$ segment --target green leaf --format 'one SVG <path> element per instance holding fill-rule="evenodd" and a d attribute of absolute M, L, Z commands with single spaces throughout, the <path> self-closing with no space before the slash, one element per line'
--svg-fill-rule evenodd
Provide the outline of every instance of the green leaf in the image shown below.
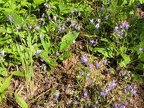
<path fill-rule="evenodd" d="M 60 60 L 65 60 L 69 58 L 71 56 L 72 52 L 73 51 L 69 50 L 65 52 L 61 55 L 59 57 Z"/>
<path fill-rule="evenodd" d="M 34 2 L 37 6 L 38 5 L 42 3 L 46 1 L 44 0 L 34 0 Z"/>
<path fill-rule="evenodd" d="M 138 64 L 136 67 L 136 69 L 140 70 L 144 70 L 144 64 L 140 63 L 142 64 Z"/>
<path fill-rule="evenodd" d="M 2 92 L 7 88 L 8 88 L 9 85 L 12 77 L 12 75 L 10 75 L 0 87 L 0 94 Z"/>
<path fill-rule="evenodd" d="M 25 76 L 24 73 L 23 73 L 19 71 L 14 71 L 13 70 L 12 75 L 24 77 Z"/>
<path fill-rule="evenodd" d="M 134 74 L 134 79 L 140 83 L 142 83 L 142 77 L 140 75 L 136 74 Z"/>
<path fill-rule="evenodd" d="M 139 0 L 141 4 L 144 3 L 144 0 Z"/>
<path fill-rule="evenodd" d="M 106 57 L 111 58 L 113 57 L 113 48 L 111 47 L 98 47 L 94 48 L 94 51 L 96 51 L 100 53 Z"/>
<path fill-rule="evenodd" d="M 144 62 L 144 53 L 141 53 L 139 56 L 139 60 L 143 62 Z"/>
<path fill-rule="evenodd" d="M 20 97 L 15 93 L 14 95 L 17 102 L 22 108 L 28 108 L 28 106 L 26 102 Z"/>
<path fill-rule="evenodd" d="M 60 43 L 60 51 L 63 51 L 69 47 L 69 44 L 70 46 L 77 37 L 78 37 L 79 33 L 78 33 L 74 31 L 73 33 L 69 33 L 65 35 L 62 39 Z"/>
<path fill-rule="evenodd" d="M 0 75 L 5 76 L 9 75 L 7 73 L 7 72 L 6 68 L 2 67 L 0 67 Z"/>
<path fill-rule="evenodd" d="M 121 54 L 123 60 L 120 61 L 119 65 L 122 67 L 126 67 L 126 65 L 130 63 L 130 59 L 131 60 L 129 55 L 123 54 Z"/>

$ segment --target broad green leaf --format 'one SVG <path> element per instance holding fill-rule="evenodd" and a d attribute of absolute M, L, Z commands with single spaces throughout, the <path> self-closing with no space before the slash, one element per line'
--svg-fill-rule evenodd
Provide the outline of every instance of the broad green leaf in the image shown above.
<path fill-rule="evenodd" d="M 79 33 L 78 33 L 74 31 L 73 33 L 69 33 L 65 35 L 62 39 L 60 43 L 60 51 L 62 51 L 68 48 L 70 44 L 71 45 L 72 44 L 74 40 L 78 37 Z"/>
<path fill-rule="evenodd" d="M 10 37 L 6 36 L 2 38 L 0 38 L 0 44 L 3 44 L 9 41 L 10 39 Z"/>
<path fill-rule="evenodd" d="M 61 60 L 64 60 L 69 58 L 71 56 L 72 52 L 73 51 L 69 50 L 65 52 L 59 56 L 60 61 Z"/>
<path fill-rule="evenodd" d="M 15 93 L 14 95 L 17 102 L 22 108 L 28 108 L 28 104 L 20 97 Z"/>
<path fill-rule="evenodd" d="M 7 72 L 6 68 L 2 67 L 0 67 L 0 75 L 5 76 L 9 75 L 7 73 Z"/>
<path fill-rule="evenodd" d="M 134 74 L 134 79 L 140 83 L 142 83 L 142 77 L 140 75 L 136 74 Z"/>
<path fill-rule="evenodd" d="M 7 88 L 8 88 L 9 85 L 12 77 L 12 75 L 10 75 L 0 87 L 0 92 L 2 92 Z"/>
<path fill-rule="evenodd" d="M 41 42 L 43 47 L 45 51 L 50 52 L 50 48 L 51 44 L 50 42 L 50 38 L 48 36 L 44 39 L 41 39 Z"/>
<path fill-rule="evenodd" d="M 144 62 L 144 53 L 141 53 L 139 56 L 139 60 L 143 62 Z"/>
<path fill-rule="evenodd" d="M 24 77 L 25 76 L 24 73 L 23 73 L 19 71 L 16 71 L 12 72 L 12 75 Z"/>
<path fill-rule="evenodd" d="M 140 70 L 144 70 L 144 64 L 140 63 L 142 64 L 138 64 L 136 67 L 136 69 Z"/>
<path fill-rule="evenodd" d="M 141 4 L 144 3 L 144 0 L 139 0 Z"/>
<path fill-rule="evenodd" d="M 108 48 L 104 47 L 103 48 L 101 47 L 97 47 L 93 49 L 95 50 L 94 51 L 98 52 L 105 56 L 105 57 L 112 58 L 113 56 L 113 51 L 112 47 L 106 47 Z"/>
<path fill-rule="evenodd" d="M 129 55 L 123 54 L 121 54 L 123 60 L 120 61 L 119 65 L 122 67 L 126 67 L 126 65 L 130 63 L 130 59 L 131 60 Z"/>
<path fill-rule="evenodd" d="M 42 3 L 46 1 L 44 0 L 34 0 L 34 2 L 37 6 L 38 5 Z"/>

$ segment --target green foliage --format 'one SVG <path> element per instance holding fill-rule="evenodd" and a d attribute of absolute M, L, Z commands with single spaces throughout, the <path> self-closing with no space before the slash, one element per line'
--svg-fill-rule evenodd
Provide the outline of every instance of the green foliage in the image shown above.
<path fill-rule="evenodd" d="M 63 37 L 61 40 L 60 45 L 60 51 L 62 51 L 66 50 L 69 46 L 70 45 L 74 42 L 72 41 L 76 41 L 74 40 L 78 37 L 79 33 L 78 33 L 74 31 L 75 32 L 70 33 L 70 32 L 64 36 Z"/>
<path fill-rule="evenodd" d="M 105 67 L 109 67 L 113 74 L 117 74 L 115 69 L 117 65 L 124 69 L 129 70 L 130 67 L 135 67 L 130 69 L 130 70 L 135 71 L 143 71 L 144 69 L 144 28 L 144 23 L 143 18 L 137 12 L 137 2 L 143 4 L 144 0 L 77 0 L 24 0 L 20 1 L 14 0 L 0 0 L 0 58 L 0 102 L 6 98 L 7 90 L 11 82 L 12 76 L 23 78 L 25 78 L 27 82 L 32 82 L 34 75 L 34 66 L 36 61 L 41 65 L 46 65 L 46 71 L 52 70 L 56 68 L 63 60 L 67 60 L 71 57 L 73 53 L 76 54 L 82 52 L 91 55 L 91 63 L 95 63 L 96 61 L 92 59 L 97 57 L 101 60 L 103 58 L 109 60 Z M 83 76 L 79 75 L 74 75 L 77 79 L 77 84 L 80 88 L 77 94 L 81 92 L 85 84 L 81 84 L 86 81 L 88 72 L 91 72 L 90 68 L 87 66 L 91 64 L 83 64 L 85 65 L 79 66 L 80 69 L 85 72 Z M 98 107 L 107 107 L 116 102 L 112 100 L 108 101 L 104 99 L 99 95 L 101 94 L 94 91 L 95 95 L 91 97 L 93 102 L 95 100 L 100 100 L 102 106 Z M 22 108 L 28 108 L 27 104 L 16 92 L 14 95 L 17 102 Z M 74 50 L 77 50 L 77 46 L 74 41 L 82 43 L 79 46 L 80 51 L 73 51 L 73 49 L 69 46 L 74 46 L 76 47 Z M 142 81 L 141 76 L 135 72 L 134 79 L 140 82 Z M 22 66 L 23 73 L 17 68 L 15 71 L 11 72 L 10 67 L 14 67 L 18 67 Z M 93 106 L 94 103 L 89 101 L 82 103 L 83 107 L 88 107 L 88 103 Z M 100 67 L 93 70 L 92 73 L 102 73 L 98 71 Z M 101 88 L 99 82 L 96 82 L 98 89 L 100 92 Z M 93 75 L 97 77 L 97 81 L 101 81 L 98 75 Z M 85 60 L 89 63 L 90 60 Z M 95 42 L 88 42 L 92 40 Z M 102 63 L 100 60 L 100 66 Z M 116 64 L 112 62 L 114 60 Z M 95 26 L 98 24 L 99 27 Z M 89 90 L 89 92 L 94 92 Z M 116 27 L 118 28 L 116 31 Z M 41 61 L 40 63 L 37 61 Z"/>
<path fill-rule="evenodd" d="M 14 95 L 17 102 L 21 107 L 22 108 L 28 108 L 28 106 L 26 102 L 20 97 L 15 93 Z"/>

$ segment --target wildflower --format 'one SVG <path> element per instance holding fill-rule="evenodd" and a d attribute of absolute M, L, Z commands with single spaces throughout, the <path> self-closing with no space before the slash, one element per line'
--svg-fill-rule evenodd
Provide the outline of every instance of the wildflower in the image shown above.
<path fill-rule="evenodd" d="M 74 40 L 73 43 L 74 44 L 77 42 Z"/>
<path fill-rule="evenodd" d="M 90 78 L 90 73 L 87 73 L 87 77 Z"/>
<path fill-rule="evenodd" d="M 121 105 L 120 108 L 126 108 L 125 105 Z"/>
<path fill-rule="evenodd" d="M 57 21 L 58 25 L 60 24 L 60 20 Z"/>
<path fill-rule="evenodd" d="M 84 98 L 87 98 L 88 96 L 87 92 L 84 93 Z"/>
<path fill-rule="evenodd" d="M 43 35 L 41 34 L 40 33 L 39 37 L 42 41 L 43 38 Z"/>
<path fill-rule="evenodd" d="M 92 18 L 90 21 L 90 24 L 93 24 L 94 20 Z"/>
<path fill-rule="evenodd" d="M 39 55 L 40 54 L 42 50 L 37 50 L 36 53 L 36 55 Z"/>
<path fill-rule="evenodd" d="M 120 27 L 127 30 L 129 29 L 129 24 L 127 22 L 123 22 Z"/>
<path fill-rule="evenodd" d="M 98 22 L 95 26 L 96 29 L 99 29 L 100 25 Z"/>
<path fill-rule="evenodd" d="M 113 89 L 116 88 L 117 85 L 114 79 L 112 82 L 112 85 L 111 85 Z"/>
<path fill-rule="evenodd" d="M 105 97 L 107 94 L 106 93 L 102 91 L 101 93 L 100 91 L 100 94 L 104 99 Z"/>
<path fill-rule="evenodd" d="M 56 99 L 58 99 L 58 98 L 60 94 L 61 93 L 57 92 L 52 96 Z"/>
<path fill-rule="evenodd" d="M 3 49 L 0 53 L 0 56 L 4 56 L 5 51 Z"/>
<path fill-rule="evenodd" d="M 16 27 L 17 30 L 21 30 L 21 28 L 18 24 Z"/>
<path fill-rule="evenodd" d="M 107 21 L 109 19 L 107 15 L 105 18 Z"/>
<path fill-rule="evenodd" d="M 45 13 L 43 13 L 41 17 L 44 18 L 45 17 Z"/>
<path fill-rule="evenodd" d="M 43 68 L 44 73 L 45 71 L 46 73 L 46 69 L 47 69 L 45 65 Z"/>
<path fill-rule="evenodd" d="M 74 27 L 76 25 L 76 21 L 71 21 L 71 25 L 69 26 Z"/>
<path fill-rule="evenodd" d="M 69 22 L 70 20 L 70 18 L 68 18 L 67 17 L 66 22 Z"/>
<path fill-rule="evenodd" d="M 114 29 L 115 32 L 118 32 L 119 27 L 117 25 Z"/>
<path fill-rule="evenodd" d="M 96 65 L 96 69 L 97 69 L 101 66 L 100 65 L 99 63 L 96 63 L 95 67 Z"/>
<path fill-rule="evenodd" d="M 7 19 L 8 21 L 12 23 L 13 21 L 14 23 L 14 20 L 12 16 L 13 15 L 9 15 Z"/>
<path fill-rule="evenodd" d="M 29 29 L 31 30 L 33 28 L 32 25 L 29 25 Z"/>
<path fill-rule="evenodd" d="M 48 3 L 44 3 L 44 7 L 48 8 L 49 10 L 51 7 Z"/>
<path fill-rule="evenodd" d="M 60 55 L 58 51 L 56 52 L 56 56 L 59 56 Z"/>
<path fill-rule="evenodd" d="M 89 41 L 91 44 L 95 43 L 93 42 L 95 41 L 90 39 Z"/>
<path fill-rule="evenodd" d="M 86 57 L 84 56 L 82 56 L 81 59 L 82 62 L 85 63 L 88 61 Z"/>
<path fill-rule="evenodd" d="M 102 20 L 98 19 L 98 23 L 102 22 L 100 21 Z"/>
<path fill-rule="evenodd" d="M 93 66 L 92 65 L 91 63 L 89 66 L 90 71 L 91 70 Z"/>
<path fill-rule="evenodd" d="M 81 28 L 79 25 L 75 27 L 78 31 L 80 31 L 80 27 Z"/>
<path fill-rule="evenodd" d="M 114 108 L 119 108 L 118 104 L 116 103 L 114 103 Z"/>
<path fill-rule="evenodd" d="M 79 18 L 81 15 L 80 11 L 78 14 Z"/>
<path fill-rule="evenodd" d="M 77 101 L 74 102 L 75 106 L 76 105 L 80 103 Z"/>
<path fill-rule="evenodd" d="M 136 89 L 132 89 L 131 92 L 134 96 L 137 92 L 137 90 Z"/>
<path fill-rule="evenodd" d="M 143 50 L 143 48 L 139 48 L 138 52 L 140 52 L 140 54 Z"/>
<path fill-rule="evenodd" d="M 55 16 L 54 15 L 53 20 L 56 22 L 57 17 Z"/>
<path fill-rule="evenodd" d="M 34 27 L 36 28 L 34 29 L 38 31 L 40 28 L 39 24 L 38 26 Z"/>
<path fill-rule="evenodd" d="M 72 16 L 74 13 L 73 9 L 71 12 Z"/>

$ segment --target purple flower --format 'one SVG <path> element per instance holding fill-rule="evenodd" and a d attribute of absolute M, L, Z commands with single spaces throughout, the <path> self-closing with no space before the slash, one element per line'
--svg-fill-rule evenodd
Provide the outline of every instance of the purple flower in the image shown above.
<path fill-rule="evenodd" d="M 75 27 L 79 32 L 81 28 L 81 25 L 80 27 L 79 25 Z"/>
<path fill-rule="evenodd" d="M 121 105 L 120 108 L 126 108 L 125 105 Z"/>
<path fill-rule="evenodd" d="M 40 28 L 39 24 L 38 26 L 34 27 L 36 28 L 34 29 L 38 31 Z"/>
<path fill-rule="evenodd" d="M 89 60 L 84 56 L 82 56 L 81 59 L 82 62 L 85 63 Z"/>
<path fill-rule="evenodd" d="M 84 96 L 85 99 L 86 97 L 87 99 L 88 95 L 85 91 Z"/>
<path fill-rule="evenodd" d="M 100 91 L 100 94 L 104 99 L 105 97 L 107 94 L 106 93 L 102 91 L 101 93 Z"/>
<path fill-rule="evenodd" d="M 70 20 L 70 18 L 68 18 L 67 17 L 66 22 L 69 22 Z"/>
<path fill-rule="evenodd" d="M 37 50 L 36 53 L 36 55 L 39 55 L 40 54 L 42 50 Z"/>
<path fill-rule="evenodd" d="M 99 63 L 96 63 L 95 67 L 96 65 L 96 69 L 97 69 L 101 66 L 100 65 Z"/>
<path fill-rule="evenodd" d="M 129 25 L 127 22 L 123 22 L 120 27 L 124 29 L 128 30 L 130 26 Z"/>
<path fill-rule="evenodd" d="M 114 103 L 114 108 L 119 108 L 117 103 Z"/>
<path fill-rule="evenodd" d="M 132 89 L 131 92 L 133 95 L 136 95 L 137 91 L 136 89 Z"/>
<path fill-rule="evenodd" d="M 92 18 L 90 21 L 90 24 L 93 24 L 94 20 Z"/>
<path fill-rule="evenodd" d="M 77 101 L 74 102 L 75 106 L 76 105 L 80 103 Z"/>
<path fill-rule="evenodd" d="M 91 44 L 95 43 L 93 42 L 95 41 L 90 39 L 89 41 Z"/>
<path fill-rule="evenodd" d="M 90 78 L 90 73 L 87 73 L 87 77 Z"/>
<path fill-rule="evenodd" d="M 107 20 L 110 18 L 107 16 L 104 18 Z"/>
<path fill-rule="evenodd" d="M 95 26 L 96 29 L 99 29 L 100 25 L 98 22 Z"/>
<path fill-rule="evenodd" d="M 110 85 L 114 88 L 112 89 L 116 88 L 117 85 L 114 79 L 112 82 L 112 85 Z"/>
<path fill-rule="evenodd" d="M 117 25 L 114 29 L 115 32 L 118 32 L 119 27 Z"/>
<path fill-rule="evenodd" d="M 56 93 L 52 96 L 56 99 L 58 99 L 58 98 L 60 94 L 59 92 Z"/>
<path fill-rule="evenodd" d="M 74 27 L 76 25 L 76 21 L 71 21 L 71 25 L 69 26 Z"/>

